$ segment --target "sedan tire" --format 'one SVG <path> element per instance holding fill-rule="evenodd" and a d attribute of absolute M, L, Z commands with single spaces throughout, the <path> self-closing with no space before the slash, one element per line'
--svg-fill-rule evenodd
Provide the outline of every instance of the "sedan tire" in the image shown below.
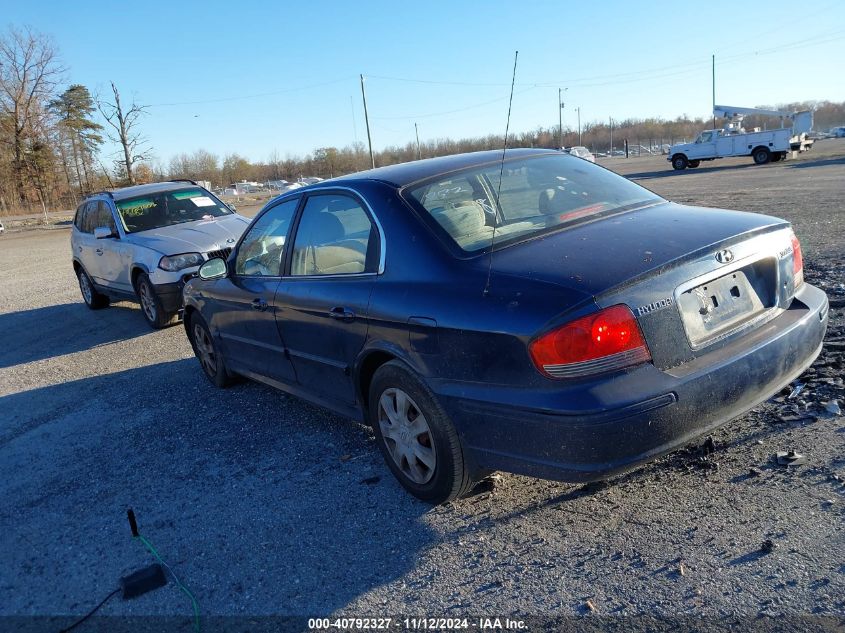
<path fill-rule="evenodd" d="M 109 296 L 99 293 L 96 289 L 87 273 L 80 267 L 77 274 L 80 290 L 84 301 L 88 308 L 94 310 L 98 310 L 107 307 L 110 302 Z"/>
<path fill-rule="evenodd" d="M 136 280 L 136 292 L 141 306 L 141 310 L 144 317 L 151 326 L 156 329 L 163 328 L 176 322 L 178 319 L 176 314 L 166 312 L 163 307 L 161 301 L 155 291 L 154 287 L 146 273 L 141 273 Z"/>
<path fill-rule="evenodd" d="M 425 384 L 400 362 L 390 361 L 378 369 L 372 380 L 369 393 L 369 419 L 375 433 L 379 447 L 389 468 L 405 489 L 421 500 L 435 504 L 447 502 L 462 496 L 471 490 L 475 482 L 466 463 L 458 433 L 445 412 Z"/>
<path fill-rule="evenodd" d="M 205 321 L 199 313 L 195 312 L 191 315 L 188 326 L 189 339 L 196 356 L 205 375 L 212 384 L 219 388 L 224 388 L 232 384 L 232 379 L 225 365 L 224 359 L 219 347 L 211 334 Z"/>

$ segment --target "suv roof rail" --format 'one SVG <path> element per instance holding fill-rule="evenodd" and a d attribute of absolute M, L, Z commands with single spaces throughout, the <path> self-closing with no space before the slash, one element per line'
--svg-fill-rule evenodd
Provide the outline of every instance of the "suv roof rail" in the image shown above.
<path fill-rule="evenodd" d="M 173 182 L 186 182 L 190 183 L 194 185 L 198 185 L 197 184 L 194 180 L 183 178 L 178 178 L 176 179 L 171 179 L 168 181 Z"/>
<path fill-rule="evenodd" d="M 106 195 L 114 199 L 113 192 L 108 190 L 102 190 L 104 191 L 93 192 L 89 194 L 84 198 L 86 199 L 98 195 Z"/>

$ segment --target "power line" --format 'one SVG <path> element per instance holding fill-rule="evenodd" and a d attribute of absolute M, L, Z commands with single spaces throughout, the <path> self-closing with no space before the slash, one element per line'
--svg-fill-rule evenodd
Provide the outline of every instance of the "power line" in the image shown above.
<path fill-rule="evenodd" d="M 678 64 L 623 72 L 515 84 L 526 89 L 515 94 L 521 94 L 529 89 L 561 86 L 587 88 L 618 84 L 629 84 L 692 74 L 711 65 L 711 59 L 701 59 Z M 829 31 L 818 33 L 811 37 L 785 43 L 759 50 L 751 50 L 727 56 L 719 56 L 718 65 L 751 58 L 821 45 L 845 39 L 845 29 L 835 28 Z M 222 103 L 275 96 L 309 90 L 354 80 L 356 77 L 346 77 L 327 81 L 248 95 L 235 95 L 211 99 L 150 104 L 146 107 L 166 107 Z M 508 87 L 508 83 L 459 81 L 375 75 L 368 75 L 368 79 L 432 85 L 476 87 Z M 379 117 L 385 119 L 421 118 L 451 114 L 505 100 L 506 96 L 464 108 L 425 115 L 392 117 Z M 769 33 L 778 30 L 778 26 Z M 728 46 L 728 50 L 737 46 Z"/>
<path fill-rule="evenodd" d="M 517 83 L 516 86 L 535 88 L 563 85 L 582 87 L 593 87 L 621 83 L 630 83 L 674 76 L 690 72 L 695 68 L 705 68 L 711 65 L 710 57 L 693 61 L 654 68 L 616 73 L 550 80 L 546 80 L 530 83 Z M 795 49 L 825 44 L 842 38 L 832 36 L 845 33 L 845 29 L 835 29 L 829 32 L 822 32 L 812 37 L 785 43 L 770 48 L 759 50 L 749 50 L 729 56 L 720 57 L 720 63 Z M 505 83 L 456 81 L 376 75 L 367 75 L 371 78 L 392 81 L 433 85 L 479 87 L 505 87 L 510 85 Z M 638 79 L 621 80 L 644 75 L 655 75 Z M 665 72 L 678 70 L 671 73 Z M 683 71 L 677 69 L 688 69 Z"/>
<path fill-rule="evenodd" d="M 509 96 L 503 96 L 491 100 L 456 109 L 432 113 L 411 115 L 383 117 L 372 117 L 376 120 L 396 120 L 429 118 L 457 113 L 481 107 L 506 100 L 508 100 Z M 516 93 L 518 95 L 528 92 L 535 88 L 532 86 Z"/>
<path fill-rule="evenodd" d="M 145 107 L 163 107 L 187 105 L 197 105 L 235 101 L 240 100 L 260 98 L 269 96 L 273 96 L 312 89 L 325 86 L 332 85 L 352 80 L 352 77 L 323 82 L 268 92 L 249 95 L 242 95 L 204 100 L 164 103 L 150 104 Z"/>

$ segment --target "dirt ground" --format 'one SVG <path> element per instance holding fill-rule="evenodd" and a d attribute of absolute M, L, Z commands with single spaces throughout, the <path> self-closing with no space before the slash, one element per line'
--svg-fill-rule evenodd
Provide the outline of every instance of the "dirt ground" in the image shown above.
<path fill-rule="evenodd" d="M 842 377 L 845 360 L 845 140 L 825 140 L 798 160 L 755 167 L 749 159 L 732 159 L 676 173 L 662 157 L 607 160 L 605 164 L 674 201 L 768 213 L 790 219 L 803 243 L 807 280 L 827 290 L 832 306 L 827 346 L 814 366 L 786 391 L 715 433 L 712 455 L 692 446 L 606 484 L 575 486 L 503 474 L 488 491 L 436 509 L 413 499 L 391 478 L 368 429 L 249 381 L 222 392 L 206 383 L 181 327 L 151 332 L 134 303 L 118 303 L 98 313 L 84 308 L 71 267 L 68 228 L 11 232 L 0 238 L 0 539 L 0 630 L 31 624 L 35 630 L 56 630 L 90 609 L 114 588 L 119 577 L 155 561 L 130 534 L 125 509 L 134 507 L 141 530 L 196 597 L 206 630 L 220 630 L 243 620 L 214 620 L 214 616 L 250 616 L 256 631 L 264 616 L 466 616 L 557 617 L 556 624 L 533 620 L 530 629 L 655 630 L 647 615 L 673 626 L 742 630 L 841 630 L 845 609 L 845 422 L 832 403 L 845 407 Z M 107 616 L 170 616 L 156 625 L 161 630 L 191 630 L 191 603 L 173 583 L 134 600 L 111 599 L 100 612 Z M 787 448 L 806 454 L 807 464 L 787 470 L 773 462 L 774 453 Z M 307 629 L 304 623 L 267 620 L 275 629 Z M 120 620 L 108 620 L 108 630 L 116 630 Z M 13 616 L 51 616 L 43 621 Z"/>

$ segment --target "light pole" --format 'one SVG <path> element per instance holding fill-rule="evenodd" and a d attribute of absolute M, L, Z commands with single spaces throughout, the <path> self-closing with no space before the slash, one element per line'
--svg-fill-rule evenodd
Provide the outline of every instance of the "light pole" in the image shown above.
<path fill-rule="evenodd" d="M 563 149 L 562 138 L 562 110 L 564 105 L 561 101 L 561 94 L 562 92 L 560 88 L 559 89 L 558 101 L 559 107 L 559 149 Z"/>
<path fill-rule="evenodd" d="M 559 93 L 558 97 L 559 113 L 559 149 L 563 150 L 562 133 L 562 112 L 565 104 L 561 101 L 562 97 L 562 92 L 568 90 L 568 88 L 560 89 L 560 87 L 558 91 Z"/>
<path fill-rule="evenodd" d="M 371 163 L 372 168 L 375 168 L 374 153 L 373 153 L 370 130 L 367 105 L 364 84 L 364 77 L 361 73 L 360 78 L 365 119 Z"/>
<path fill-rule="evenodd" d="M 712 56 L 712 97 L 713 119 L 713 129 L 717 128 L 716 127 L 715 102 L 715 53 Z"/>
<path fill-rule="evenodd" d="M 576 109 L 578 117 L 578 127 L 579 141 L 579 145 L 582 145 L 582 135 L 581 131 L 580 112 L 580 106 L 576 108 Z"/>

